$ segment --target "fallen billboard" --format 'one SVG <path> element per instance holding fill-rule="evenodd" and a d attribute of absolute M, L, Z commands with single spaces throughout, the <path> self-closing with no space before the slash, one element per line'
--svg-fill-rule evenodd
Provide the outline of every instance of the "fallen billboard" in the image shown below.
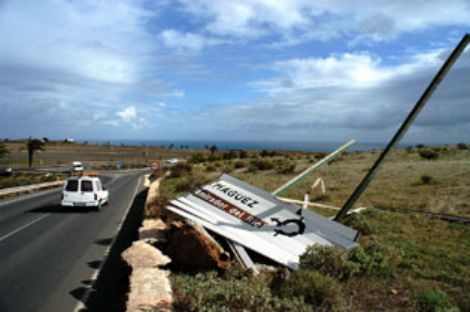
<path fill-rule="evenodd" d="M 185 197 L 181 197 L 169 202 L 167 209 L 188 219 L 196 221 L 208 229 L 224 237 L 277 262 L 293 269 L 297 268 L 300 256 L 305 250 L 307 246 L 316 244 L 342 247 L 348 249 L 356 245 L 357 231 L 329 219 L 312 211 L 300 208 L 295 205 L 282 202 L 270 193 L 243 182 L 227 174 L 222 174 L 217 181 L 203 186 Z"/>

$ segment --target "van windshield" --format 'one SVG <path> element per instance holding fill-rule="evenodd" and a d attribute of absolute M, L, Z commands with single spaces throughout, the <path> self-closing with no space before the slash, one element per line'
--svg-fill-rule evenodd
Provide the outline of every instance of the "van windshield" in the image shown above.
<path fill-rule="evenodd" d="M 81 191 L 84 192 L 91 192 L 93 191 L 92 182 L 93 181 L 86 180 L 82 180 L 81 183 Z"/>
<path fill-rule="evenodd" d="M 66 187 L 66 191 L 73 192 L 79 191 L 78 190 L 78 181 L 76 180 L 69 180 L 67 183 Z"/>

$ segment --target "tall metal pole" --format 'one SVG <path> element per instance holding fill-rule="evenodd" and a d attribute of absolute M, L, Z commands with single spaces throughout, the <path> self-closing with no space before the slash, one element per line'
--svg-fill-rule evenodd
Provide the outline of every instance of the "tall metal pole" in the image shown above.
<path fill-rule="evenodd" d="M 462 53 L 470 41 L 470 34 L 466 33 L 436 75 L 422 95 L 399 129 L 379 157 L 375 163 L 349 198 L 336 216 L 334 220 L 337 221 L 341 220 L 353 206 L 357 200 L 362 194 L 374 177 L 387 155 L 393 147 L 403 136 L 414 121 L 421 110 L 425 105 L 437 87 L 446 75 L 452 66 Z"/>

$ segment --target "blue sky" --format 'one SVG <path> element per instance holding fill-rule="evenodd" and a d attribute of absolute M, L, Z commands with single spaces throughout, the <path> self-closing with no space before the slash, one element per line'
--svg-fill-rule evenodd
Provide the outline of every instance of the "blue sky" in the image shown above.
<path fill-rule="evenodd" d="M 249 140 L 344 141 L 353 138 L 361 142 L 384 142 L 390 138 L 452 49 L 470 28 L 470 3 L 466 1 L 330 1 L 279 0 L 225 1 L 209 0 L 175 1 L 45 1 L 0 1 L 0 137 L 14 138 L 32 136 L 55 138 L 73 137 L 78 139 L 217 140 Z M 441 143 L 470 142 L 470 54 L 468 48 L 404 139 L 406 142 Z"/>

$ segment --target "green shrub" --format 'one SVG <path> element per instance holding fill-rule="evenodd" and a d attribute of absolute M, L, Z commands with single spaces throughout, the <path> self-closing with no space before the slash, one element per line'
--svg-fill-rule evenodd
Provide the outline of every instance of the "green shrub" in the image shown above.
<path fill-rule="evenodd" d="M 249 171 L 252 172 L 258 170 L 270 170 L 274 168 L 274 164 L 270 161 L 266 160 L 261 160 L 255 159 L 257 160 L 253 160 L 250 162 Z"/>
<path fill-rule="evenodd" d="M 210 165 L 208 165 L 205 170 L 207 172 L 212 172 L 216 171 L 216 168 L 214 166 Z"/>
<path fill-rule="evenodd" d="M 343 304 L 339 286 L 335 279 L 316 271 L 310 270 L 298 270 L 293 272 L 285 282 L 280 285 L 279 294 L 282 298 L 287 298 L 300 297 L 307 303 L 316 308 L 332 310 L 340 309 Z"/>
<path fill-rule="evenodd" d="M 248 154 L 245 152 L 247 151 L 241 150 L 239 152 L 239 157 L 240 159 L 244 159 L 248 157 Z"/>
<path fill-rule="evenodd" d="M 264 158 L 265 157 L 273 157 L 279 155 L 274 151 L 261 150 L 263 151 L 261 153 L 260 151 L 260 156 Z"/>
<path fill-rule="evenodd" d="M 467 144 L 466 144 L 462 142 L 457 144 L 457 148 L 461 150 L 465 150 L 469 148 L 468 147 Z"/>
<path fill-rule="evenodd" d="M 422 292 L 415 296 L 416 306 L 417 304 L 418 311 L 428 312 L 449 311 L 458 311 L 459 309 L 449 300 L 445 294 L 439 291 L 433 290 L 429 290 Z"/>
<path fill-rule="evenodd" d="M 240 169 L 244 167 L 245 167 L 245 163 L 242 161 L 237 161 L 236 163 L 235 161 L 234 168 L 236 169 Z"/>
<path fill-rule="evenodd" d="M 328 154 L 324 152 L 319 152 L 315 153 L 315 158 L 317 159 L 321 159 L 327 156 Z"/>
<path fill-rule="evenodd" d="M 284 161 L 279 161 L 276 165 L 276 172 L 279 174 L 289 174 L 293 173 L 296 167 L 296 165 L 294 162 Z"/>
<path fill-rule="evenodd" d="M 231 150 L 227 152 L 224 152 L 222 158 L 225 160 L 233 159 L 238 157 L 237 153 L 235 151 Z"/>
<path fill-rule="evenodd" d="M 196 153 L 192 155 L 191 155 L 188 161 L 190 163 L 195 164 L 204 162 L 206 160 L 204 155 L 201 153 Z"/>
<path fill-rule="evenodd" d="M 212 162 L 220 160 L 220 156 L 216 154 L 210 154 L 207 158 L 208 161 Z"/>
<path fill-rule="evenodd" d="M 355 263 L 359 265 L 358 269 L 360 273 L 365 274 L 371 273 L 375 273 L 380 276 L 387 277 L 393 274 L 392 268 L 388 265 L 388 259 L 386 255 L 385 248 L 381 245 L 375 242 L 371 242 L 364 244 L 364 246 L 358 246 L 350 250 L 348 254 L 348 260 Z"/>
<path fill-rule="evenodd" d="M 175 185 L 175 191 L 178 192 L 186 192 L 191 191 L 192 187 L 192 184 L 190 180 L 186 178 L 183 178 L 179 183 Z"/>
<path fill-rule="evenodd" d="M 226 276 L 223 278 L 219 277 L 216 272 L 200 273 L 195 276 L 183 275 L 174 276 L 173 285 L 175 300 L 173 307 L 175 311 L 258 311 L 262 312 L 279 311 L 312 311 L 311 307 L 300 299 L 296 298 L 279 298 L 272 296 L 270 289 L 265 285 L 254 280 L 243 276 Z"/>
<path fill-rule="evenodd" d="M 327 275 L 340 279 L 346 279 L 358 271 L 358 265 L 352 262 L 348 263 L 346 252 L 345 250 L 338 247 L 334 247 L 317 245 L 307 247 L 304 253 L 300 256 L 300 263 L 299 268 L 305 270 L 315 270 Z"/>
<path fill-rule="evenodd" d="M 190 173 L 191 173 L 192 169 L 192 167 L 190 164 L 186 163 L 177 163 L 175 166 L 171 167 L 170 171 L 171 173 L 169 177 L 170 178 L 178 178 Z"/>
<path fill-rule="evenodd" d="M 433 184 L 434 182 L 434 178 L 433 180 L 432 176 L 428 175 L 422 175 L 420 179 L 422 184 L 428 185 L 429 184 Z"/>
<path fill-rule="evenodd" d="M 226 163 L 228 164 L 225 164 L 222 170 L 222 172 L 227 173 L 228 173 L 232 172 L 234 168 L 232 164 L 230 163 Z"/>
<path fill-rule="evenodd" d="M 420 149 L 419 151 L 419 155 L 423 158 L 429 160 L 433 160 L 438 159 L 439 155 L 437 152 L 429 149 Z"/>
<path fill-rule="evenodd" d="M 189 175 L 183 178 L 176 184 L 174 188 L 175 192 L 188 192 L 193 190 L 199 187 L 204 184 L 208 183 L 209 179 L 207 177 L 198 175 Z"/>
<path fill-rule="evenodd" d="M 360 213 L 352 213 L 348 215 L 347 215 L 342 222 L 343 224 L 351 227 L 355 229 L 361 233 L 363 235 L 368 235 L 372 233 L 372 227 L 370 223 L 369 223 L 364 215 Z"/>

